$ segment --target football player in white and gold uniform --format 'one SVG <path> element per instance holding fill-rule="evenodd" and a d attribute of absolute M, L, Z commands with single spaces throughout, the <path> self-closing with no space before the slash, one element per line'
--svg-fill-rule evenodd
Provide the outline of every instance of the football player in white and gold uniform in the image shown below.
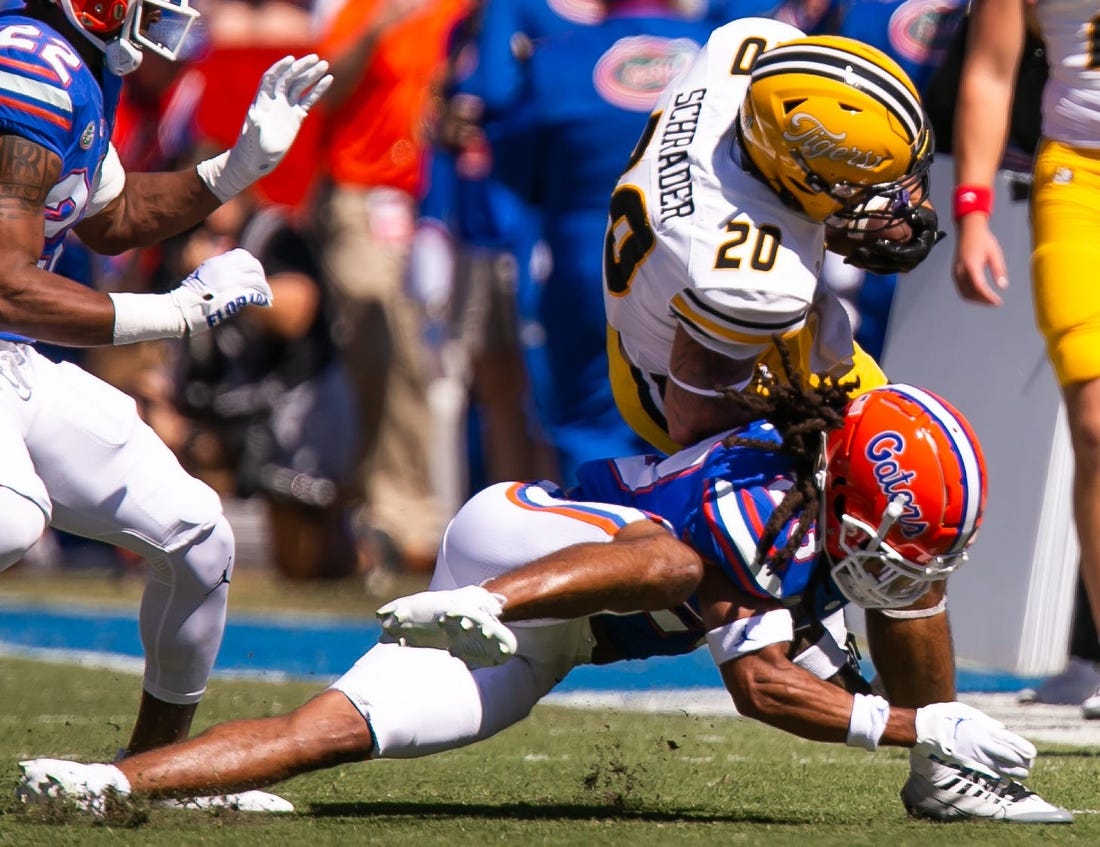
<path fill-rule="evenodd" d="M 1095 0 L 974 0 L 966 56 L 961 75 L 953 144 L 956 182 L 954 208 L 958 237 L 953 271 L 962 298 L 997 306 L 1009 279 L 1003 252 L 989 224 L 993 201 L 992 187 L 1005 150 L 1015 80 L 1028 26 L 1042 38 L 1050 71 L 1042 96 L 1042 137 L 1033 167 L 1031 206 L 1032 238 L 1031 270 L 1037 323 L 1046 340 L 1047 352 L 1062 389 L 1075 457 L 1074 510 L 1080 549 L 1080 566 L 1094 620 L 1100 620 L 1100 289 L 1097 285 L 1100 263 L 1100 8 Z M 1086 717 L 1100 718 L 1100 697 L 1092 696 L 1082 705 Z"/>
<path fill-rule="evenodd" d="M 826 247 L 845 254 L 853 264 L 883 274 L 915 268 L 942 236 L 928 198 L 927 175 L 935 142 L 918 93 L 902 69 L 883 52 L 855 40 L 834 36 L 807 36 L 791 26 L 769 19 L 743 18 L 716 29 L 691 66 L 665 90 L 612 195 L 604 251 L 604 276 L 611 378 L 619 410 L 636 431 L 660 449 L 671 450 L 742 422 L 727 390 L 747 388 L 758 364 L 780 375 L 778 336 L 792 350 L 803 380 L 815 373 L 856 381 L 854 390 L 865 391 L 887 382 L 878 364 L 855 343 L 846 312 L 818 280 Z M 868 610 L 865 623 L 877 671 L 891 703 L 915 707 L 955 697 L 954 655 L 948 624 L 945 583 L 941 581 L 907 609 Z"/>
<path fill-rule="evenodd" d="M 908 270 L 924 257 L 937 239 L 935 214 L 921 206 L 933 143 L 917 90 L 894 61 L 876 49 L 844 37 L 806 37 L 792 26 L 770 19 L 744 18 L 717 29 L 691 67 L 665 91 L 612 196 L 603 258 L 612 380 L 619 409 L 635 430 L 665 452 L 735 423 L 720 388 L 745 386 L 758 361 L 774 362 L 773 333 L 780 333 L 795 347 L 803 372 L 858 377 L 864 390 L 886 382 L 878 365 L 855 345 L 848 319 L 835 297 L 818 285 L 828 226 L 847 235 L 850 261 L 873 270 Z M 872 230 L 899 231 L 906 237 L 899 243 L 871 236 Z"/>

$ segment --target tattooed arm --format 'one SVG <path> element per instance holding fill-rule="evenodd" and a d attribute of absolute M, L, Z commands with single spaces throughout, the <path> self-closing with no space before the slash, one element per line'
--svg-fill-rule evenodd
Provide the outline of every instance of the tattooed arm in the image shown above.
<path fill-rule="evenodd" d="M 108 296 L 36 266 L 45 244 L 45 199 L 60 176 L 61 160 L 46 148 L 14 135 L 0 135 L 0 330 L 23 334 L 46 341 L 73 346 L 88 346 L 112 343 L 114 308 Z"/>
<path fill-rule="evenodd" d="M 171 236 L 191 228 L 203 220 L 220 205 L 220 201 L 209 191 L 193 167 L 179 172 L 128 173 L 121 193 L 100 212 L 82 221 L 75 229 L 81 240 L 98 253 L 112 255 L 134 248 L 154 245 Z"/>

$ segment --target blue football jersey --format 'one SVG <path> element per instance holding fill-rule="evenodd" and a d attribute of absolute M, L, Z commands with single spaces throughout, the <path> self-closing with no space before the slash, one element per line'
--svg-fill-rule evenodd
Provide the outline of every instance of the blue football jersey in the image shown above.
<path fill-rule="evenodd" d="M 632 506 L 663 517 L 673 528 L 676 535 L 698 551 L 711 566 L 717 566 L 736 587 L 749 596 L 775 599 L 789 606 L 801 601 L 821 616 L 844 604 L 816 551 L 818 534 L 814 523 L 788 563 L 775 569 L 762 565 L 757 552 L 767 521 L 794 481 L 790 460 L 780 453 L 746 446 L 730 446 L 718 437 L 664 459 L 654 456 L 638 456 L 592 462 L 580 466 L 578 486 L 569 492 L 570 498 Z M 693 601 L 680 609 L 626 616 L 601 615 L 593 625 L 598 637 L 614 643 L 614 658 L 638 658 L 687 652 L 702 642 L 704 631 Z M 741 437 L 779 444 L 781 439 L 771 424 L 756 422 L 736 431 Z M 773 550 L 787 545 L 789 526 L 775 539 Z"/>
<path fill-rule="evenodd" d="M 51 270 L 57 263 L 66 233 L 83 219 L 100 165 L 107 153 L 122 80 L 105 70 L 99 81 L 70 44 L 53 29 L 39 21 L 16 14 L 0 15 L 0 133 L 20 136 L 53 152 L 61 159 L 60 177 L 46 199 L 45 244 L 38 265 Z"/>

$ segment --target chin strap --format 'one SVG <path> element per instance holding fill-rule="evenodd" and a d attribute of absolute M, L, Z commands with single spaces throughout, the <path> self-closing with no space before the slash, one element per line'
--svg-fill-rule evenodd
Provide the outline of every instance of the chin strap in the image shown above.
<path fill-rule="evenodd" d="M 947 606 L 947 600 L 945 595 L 938 603 L 930 607 L 912 610 L 883 608 L 874 610 L 878 613 L 888 618 L 902 620 L 908 620 L 928 618 L 933 617 L 946 612 Z"/>
<path fill-rule="evenodd" d="M 722 391 L 711 389 L 706 389 L 690 385 L 679 379 L 670 371 L 667 375 L 668 380 L 681 389 L 696 396 L 712 398 L 722 398 L 726 394 Z"/>

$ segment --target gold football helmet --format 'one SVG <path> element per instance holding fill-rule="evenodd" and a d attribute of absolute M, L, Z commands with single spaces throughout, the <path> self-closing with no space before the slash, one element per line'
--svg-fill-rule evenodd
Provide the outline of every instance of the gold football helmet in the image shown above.
<path fill-rule="evenodd" d="M 741 141 L 752 164 L 783 199 L 814 219 L 839 225 L 868 215 L 880 218 L 899 217 L 927 193 L 927 174 L 934 146 L 931 129 L 914 85 L 898 64 L 881 51 L 856 40 L 838 36 L 809 36 L 781 44 L 762 54 L 752 68 L 750 85 L 739 114 Z"/>

